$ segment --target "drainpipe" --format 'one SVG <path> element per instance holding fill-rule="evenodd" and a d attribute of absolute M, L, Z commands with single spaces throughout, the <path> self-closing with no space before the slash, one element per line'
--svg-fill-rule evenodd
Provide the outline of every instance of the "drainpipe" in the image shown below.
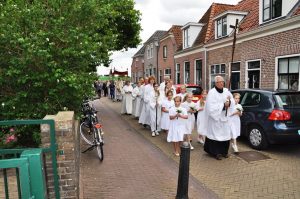
<path fill-rule="evenodd" d="M 205 57 L 204 61 L 205 59 L 204 68 L 204 75 L 205 73 L 204 80 L 205 80 L 204 83 L 204 87 L 207 91 L 209 89 L 206 87 L 207 85 L 206 86 L 207 82 L 207 73 L 206 75 L 207 69 L 206 71 L 207 65 L 207 50 L 208 49 L 204 48 L 204 56 L 205 54 L 204 58 Z"/>

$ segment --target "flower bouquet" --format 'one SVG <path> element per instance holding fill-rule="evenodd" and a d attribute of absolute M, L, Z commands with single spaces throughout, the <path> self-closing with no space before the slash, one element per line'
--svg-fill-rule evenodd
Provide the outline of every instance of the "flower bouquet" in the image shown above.
<path fill-rule="evenodd" d="M 176 113 L 181 114 L 179 113 L 183 113 L 182 112 L 181 108 L 177 108 Z M 178 120 L 178 117 L 177 118 Z"/>
<path fill-rule="evenodd" d="M 196 112 L 197 110 L 195 106 L 193 105 L 191 105 L 190 108 L 193 112 Z M 193 114 L 192 112 L 191 114 Z"/>
<path fill-rule="evenodd" d="M 239 104 L 236 105 L 236 110 L 237 110 L 242 113 L 243 111 L 243 109 L 241 105 Z"/>

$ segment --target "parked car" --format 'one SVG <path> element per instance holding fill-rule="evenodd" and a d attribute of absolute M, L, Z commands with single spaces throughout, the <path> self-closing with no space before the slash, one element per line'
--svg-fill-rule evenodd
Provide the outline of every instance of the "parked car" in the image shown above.
<path fill-rule="evenodd" d="M 201 86 L 194 84 L 185 84 L 186 85 L 186 89 L 188 93 L 193 93 L 193 102 L 197 102 L 200 98 L 201 100 L 201 95 L 203 88 L 202 90 Z M 177 94 L 180 93 L 180 86 L 184 84 L 177 84 L 175 85 L 176 91 Z"/>
<path fill-rule="evenodd" d="M 282 142 L 296 141 L 300 141 L 300 92 L 290 91 L 274 91 L 255 89 L 240 89 L 232 91 L 232 93 L 240 93 L 241 95 L 240 103 L 243 107 L 243 113 L 241 117 L 241 135 L 246 136 L 252 148 L 260 150 L 265 149 L 271 144 Z"/>

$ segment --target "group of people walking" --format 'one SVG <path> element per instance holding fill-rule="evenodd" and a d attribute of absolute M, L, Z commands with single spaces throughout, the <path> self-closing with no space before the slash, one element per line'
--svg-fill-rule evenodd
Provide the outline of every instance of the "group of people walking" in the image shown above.
<path fill-rule="evenodd" d="M 123 80 L 119 79 L 115 81 L 114 80 L 106 81 L 102 81 L 98 80 L 94 81 L 94 85 L 95 91 L 97 94 L 100 99 L 102 96 L 106 97 L 108 96 L 111 100 L 116 101 L 121 101 L 122 99 L 122 95 L 121 91 L 123 87 Z"/>
<path fill-rule="evenodd" d="M 228 89 L 224 88 L 225 83 L 222 76 L 215 76 L 215 87 L 208 92 L 205 90 L 202 91 L 201 99 L 193 103 L 193 93 L 187 93 L 185 85 L 181 85 L 178 95 L 172 81 L 167 75 L 161 85 L 157 84 L 154 76 L 141 78 L 134 88 L 128 80 L 121 89 L 122 97 L 122 104 L 121 113 L 132 115 L 138 119 L 139 123 L 145 127 L 150 126 L 152 137 L 158 136 L 163 131 L 167 133 L 167 141 L 173 143 L 175 156 L 179 156 L 180 152 L 180 144 L 183 140 L 189 143 L 191 150 L 195 148 L 191 145 L 192 139 L 191 135 L 195 128 L 198 134 L 198 142 L 204 145 L 204 150 L 211 155 L 220 160 L 228 157 L 228 152 L 231 141 L 234 152 L 238 152 L 236 139 L 240 134 L 240 117 L 242 113 L 242 108 L 239 104 L 239 94 L 232 95 Z"/>

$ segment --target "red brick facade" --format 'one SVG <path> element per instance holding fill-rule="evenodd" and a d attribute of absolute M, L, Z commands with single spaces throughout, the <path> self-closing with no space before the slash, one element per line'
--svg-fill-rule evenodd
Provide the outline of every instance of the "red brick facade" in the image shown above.
<path fill-rule="evenodd" d="M 131 67 L 131 81 L 133 82 L 137 82 L 139 78 L 144 77 L 144 56 L 142 55 L 134 57 L 133 56 Z"/>

